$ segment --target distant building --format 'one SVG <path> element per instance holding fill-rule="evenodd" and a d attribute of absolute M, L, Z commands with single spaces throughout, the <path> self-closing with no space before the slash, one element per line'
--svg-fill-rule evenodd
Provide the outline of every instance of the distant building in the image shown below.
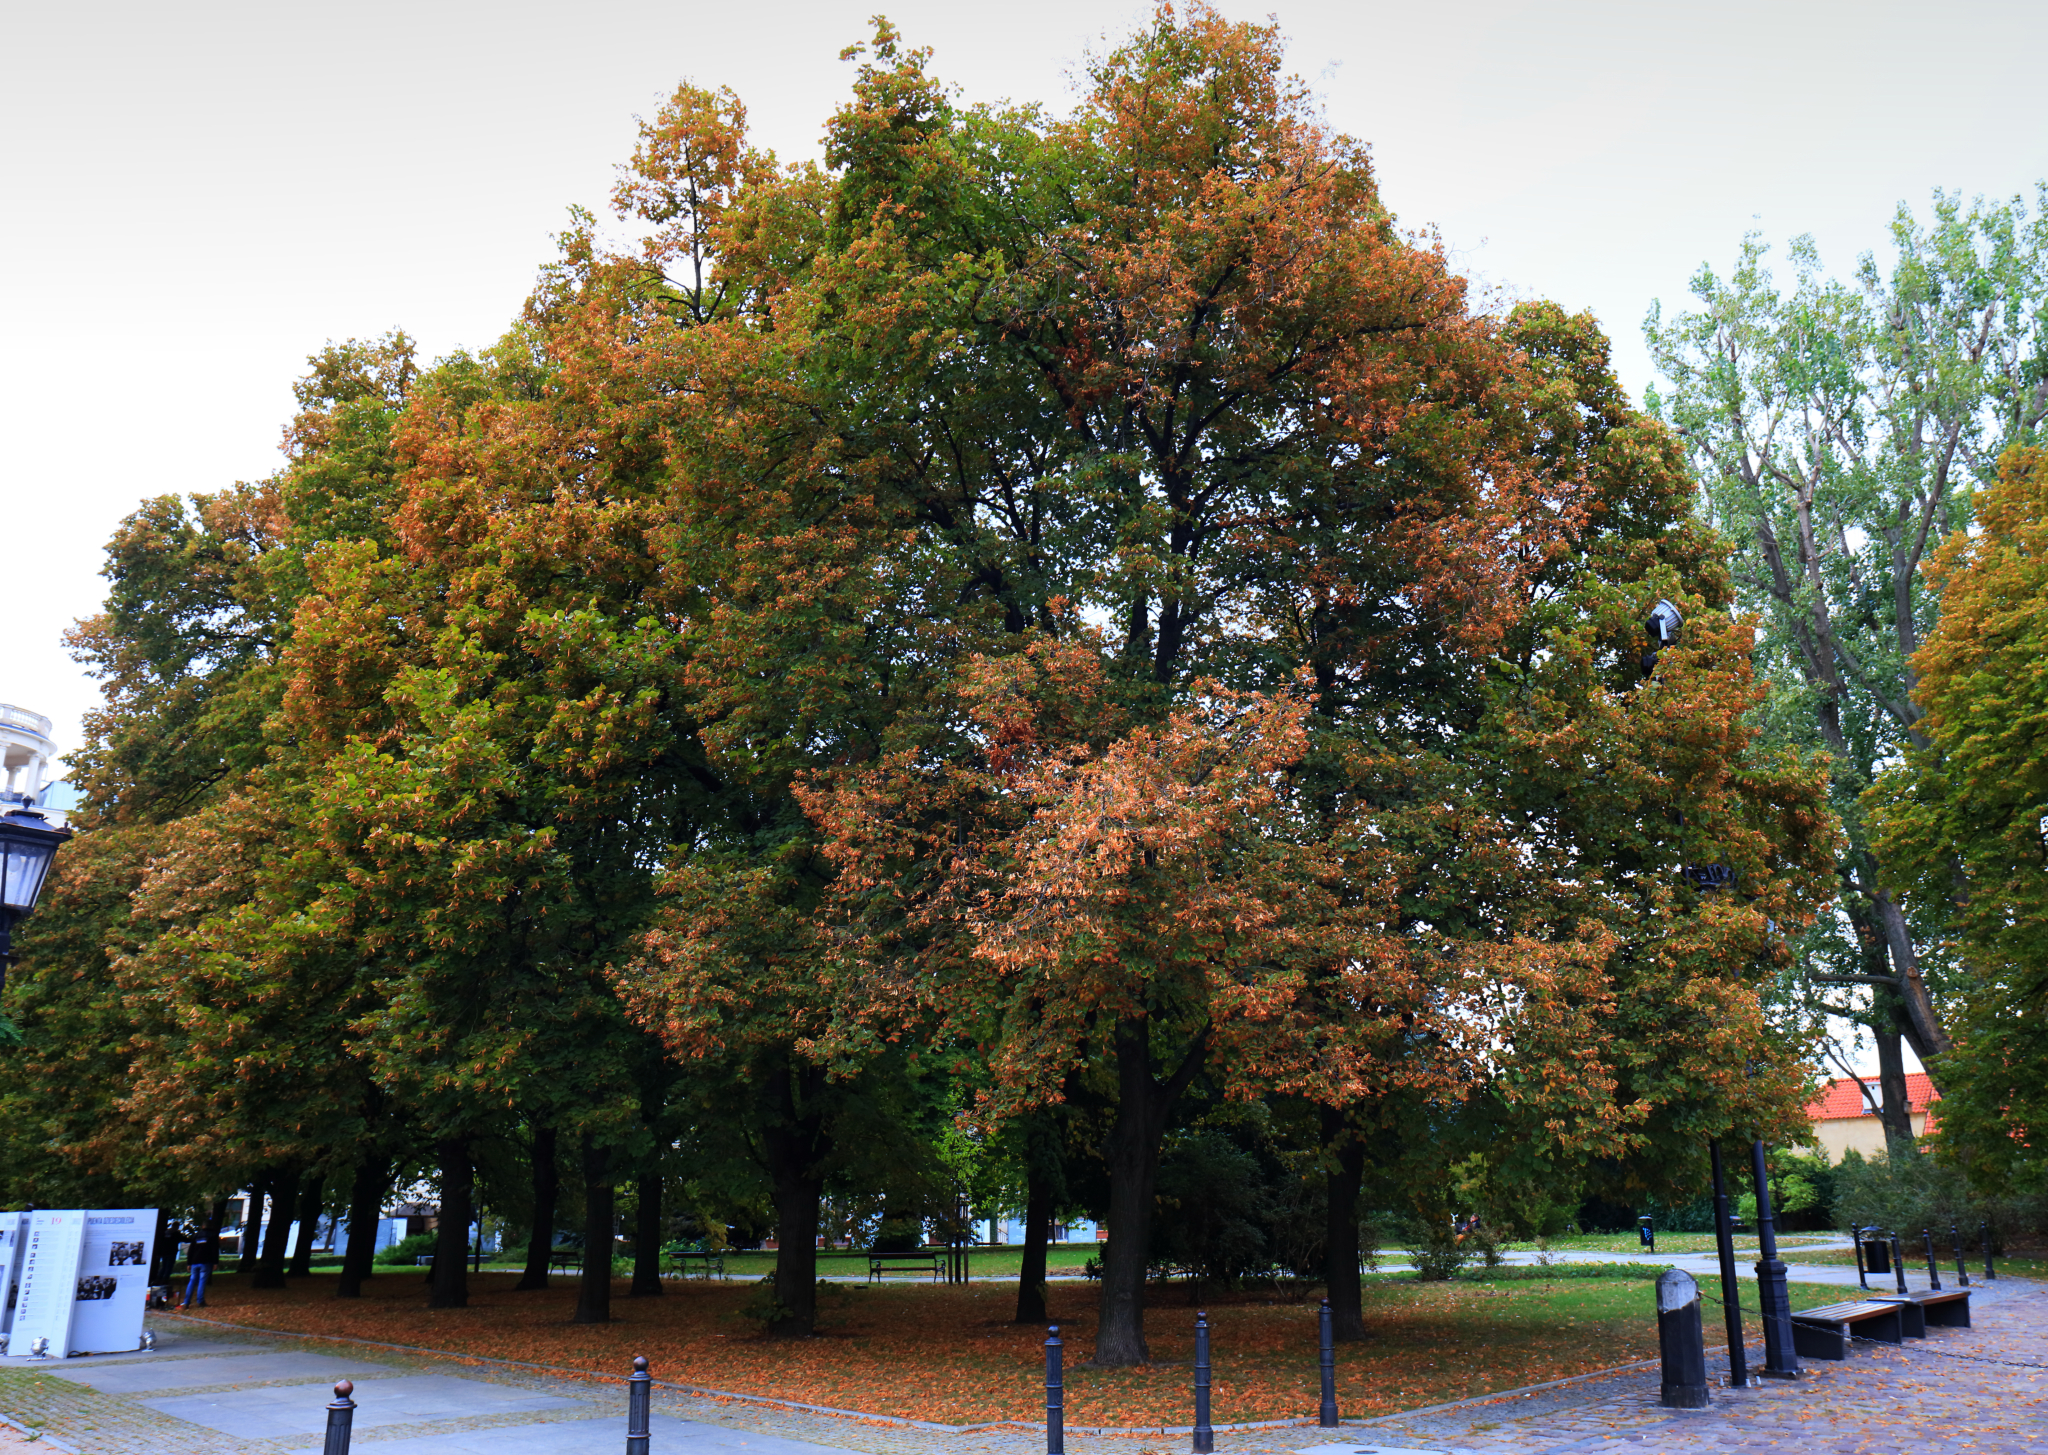
<path fill-rule="evenodd" d="M 1814 1125 L 1822 1155 L 1831 1163 L 1839 1162 L 1845 1152 L 1853 1148 L 1866 1157 L 1886 1152 L 1884 1129 L 1873 1105 L 1883 1099 L 1877 1077 L 1832 1080 L 1806 1108 Z M 1908 1108 L 1914 1137 L 1924 1136 L 1936 1120 L 1930 1106 L 1940 1098 L 1926 1073 L 1909 1073 L 1906 1078 Z"/>
<path fill-rule="evenodd" d="M 0 764 L 4 769 L 4 790 L 19 797 L 12 801 L 37 801 L 54 774 L 57 755 L 52 719 L 14 705 L 0 702 Z"/>

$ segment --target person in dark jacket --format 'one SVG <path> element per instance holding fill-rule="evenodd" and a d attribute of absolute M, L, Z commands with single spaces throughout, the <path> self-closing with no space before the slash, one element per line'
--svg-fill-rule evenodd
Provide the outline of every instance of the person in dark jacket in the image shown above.
<path fill-rule="evenodd" d="M 219 1239 L 202 1233 L 191 1241 L 188 1251 L 188 1279 L 182 1302 L 183 1307 L 206 1306 L 205 1296 L 208 1278 L 219 1257 Z"/>

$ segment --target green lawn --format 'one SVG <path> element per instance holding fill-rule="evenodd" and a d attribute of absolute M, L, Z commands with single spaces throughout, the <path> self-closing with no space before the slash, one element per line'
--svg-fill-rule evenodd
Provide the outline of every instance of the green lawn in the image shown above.
<path fill-rule="evenodd" d="M 1548 1240 L 1548 1248 L 1557 1251 L 1598 1251 L 1624 1255 L 1642 1251 L 1637 1233 L 1628 1232 L 1615 1234 L 1573 1235 Z M 1712 1233 L 1658 1233 L 1655 1238 L 1659 1253 L 1713 1252 L 1717 1243 Z M 1831 1233 L 1792 1233 L 1778 1235 L 1779 1249 L 1787 1249 L 1834 1240 L 1842 1235 Z M 1737 1251 L 1757 1252 L 1759 1243 L 1754 1233 L 1736 1234 L 1732 1242 Z M 1512 1244 L 1517 1252 L 1533 1251 L 1535 1244 Z"/>

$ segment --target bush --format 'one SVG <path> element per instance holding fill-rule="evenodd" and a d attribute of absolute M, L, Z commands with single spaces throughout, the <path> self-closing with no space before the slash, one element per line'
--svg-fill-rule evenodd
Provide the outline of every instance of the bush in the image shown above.
<path fill-rule="evenodd" d="M 1984 1197 L 1974 1194 L 1960 1171 L 1929 1154 L 1919 1152 L 1895 1160 L 1881 1154 L 1865 1159 L 1852 1149 L 1834 1171 L 1837 1210 L 1844 1226 L 1876 1225 L 1909 1236 L 1930 1228 L 1943 1237 L 1952 1224 L 1963 1233 L 1966 1243 L 1973 1243 L 1978 1222 L 1989 1222 L 2001 1247 L 2005 1236 L 2048 1230 L 2048 1197 Z"/>
<path fill-rule="evenodd" d="M 1205 1131 L 1176 1140 L 1162 1158 L 1157 1178 L 1158 1208 L 1151 1239 L 1150 1262 L 1156 1267 L 1186 1270 L 1199 1279 L 1227 1282 L 1268 1267 L 1272 1261 L 1265 1229 L 1274 1211 L 1257 1159 L 1217 1133 Z"/>
<path fill-rule="evenodd" d="M 413 1265 L 417 1257 L 433 1253 L 438 1235 L 432 1231 L 423 1231 L 406 1237 L 374 1255 L 374 1263 L 382 1265 Z"/>

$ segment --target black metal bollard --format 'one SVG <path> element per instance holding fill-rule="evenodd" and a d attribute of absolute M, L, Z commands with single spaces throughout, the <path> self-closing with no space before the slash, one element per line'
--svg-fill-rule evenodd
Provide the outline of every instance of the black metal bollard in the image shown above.
<path fill-rule="evenodd" d="M 1319 1321 L 1320 1399 L 1318 1414 L 1319 1428 L 1337 1428 L 1340 1422 L 1335 1390 L 1333 1318 L 1329 1302 L 1326 1297 L 1321 1303 Z"/>
<path fill-rule="evenodd" d="M 1733 1220 L 1730 1215 L 1719 1145 L 1717 1141 L 1710 1143 L 1712 1178 L 1723 1310 L 1730 1360 L 1729 1387 L 1745 1388 L 1751 1383 L 1746 1366 L 1746 1351 L 1739 1299 L 1740 1285 L 1737 1275 L 1733 1246 Z"/>
<path fill-rule="evenodd" d="M 332 1386 L 335 1398 L 327 1407 L 327 1421 L 322 1455 L 349 1455 L 353 1416 L 356 1406 L 351 1397 L 354 1387 L 351 1381 L 345 1379 Z"/>
<path fill-rule="evenodd" d="M 1866 1264 L 1864 1253 L 1865 1244 L 1864 1229 L 1852 1226 L 1852 1239 L 1854 1246 L 1860 1288 L 1867 1290 L 1869 1286 L 1867 1281 Z"/>
<path fill-rule="evenodd" d="M 1897 1233 L 1893 1232 L 1889 1239 L 1889 1249 L 1896 1281 L 1896 1291 L 1902 1294 L 1908 1292 L 1905 1274 L 1901 1241 Z"/>
<path fill-rule="evenodd" d="M 1966 1288 L 1970 1286 L 1970 1277 L 1964 1252 L 1957 1225 L 1951 1224 L 1951 1238 L 1957 1269 L 1960 1287 Z"/>
<path fill-rule="evenodd" d="M 1195 1335 L 1194 1393 L 1195 1411 L 1192 1435 L 1192 1449 L 1195 1455 L 1210 1455 L 1214 1448 L 1213 1430 L 1211 1424 L 1210 1387 L 1211 1373 L 1209 1328 L 1205 1311 L 1198 1311 Z"/>
<path fill-rule="evenodd" d="M 1062 1343 L 1057 1325 L 1050 1325 L 1045 1343 L 1046 1437 L 1047 1455 L 1064 1455 Z"/>
<path fill-rule="evenodd" d="M 1699 1409 L 1707 1407 L 1711 1401 L 1706 1372 L 1699 1290 L 1693 1277 L 1680 1269 L 1667 1269 L 1657 1280 L 1658 1323 L 1662 1361 L 1662 1405 L 1675 1409 Z"/>
<path fill-rule="evenodd" d="M 1923 1242 L 1931 1291 L 1940 1291 L 1942 1287 L 1937 1260 L 1932 1241 L 1931 1232 L 1923 1227 Z"/>
<path fill-rule="evenodd" d="M 1995 1280 L 1991 1238 L 1988 1227 L 1988 1222 L 1981 1222 L 1980 1227 L 1980 1236 L 1984 1262 L 1984 1278 L 1987 1283 Z"/>
<path fill-rule="evenodd" d="M 648 1371 L 648 1360 L 643 1356 L 636 1356 L 633 1361 L 633 1372 L 628 1380 L 628 1425 L 625 1449 L 627 1455 L 649 1455 L 650 1443 L 650 1412 L 651 1376 Z"/>

